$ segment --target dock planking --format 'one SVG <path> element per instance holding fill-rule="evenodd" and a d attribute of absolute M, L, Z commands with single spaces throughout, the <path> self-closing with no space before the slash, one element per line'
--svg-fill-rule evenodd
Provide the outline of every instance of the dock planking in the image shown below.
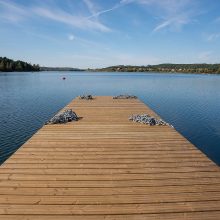
<path fill-rule="evenodd" d="M 116 220 L 124 220 L 161 219 L 166 220 L 177 219 L 220 220 L 220 168 L 174 129 L 168 126 L 149 126 L 129 121 L 128 117 L 132 114 L 148 113 L 153 116 L 157 116 L 154 112 L 138 99 L 116 99 L 98 96 L 93 100 L 81 100 L 77 97 L 63 109 L 72 109 L 83 119 L 65 124 L 45 125 L 0 167 L 0 219 L 32 220 L 95 220 L 99 219 Z"/>

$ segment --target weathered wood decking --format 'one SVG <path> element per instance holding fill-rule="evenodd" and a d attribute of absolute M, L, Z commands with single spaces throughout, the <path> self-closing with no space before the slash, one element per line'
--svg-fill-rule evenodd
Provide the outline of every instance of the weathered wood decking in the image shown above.
<path fill-rule="evenodd" d="M 75 99 L 65 108 L 72 108 L 78 115 L 83 117 L 81 121 L 60 125 L 47 125 L 42 128 L 11 157 L 0 168 L 0 219 L 41 220 L 73 220 L 91 220 L 106 219 L 110 220 L 153 219 L 169 220 L 191 219 L 204 220 L 213 219 L 220 220 L 220 169 L 183 137 L 172 128 L 165 126 L 148 126 L 128 121 L 129 114 L 138 113 L 145 113 L 156 114 L 138 100 L 114 100 L 110 97 L 98 97 L 91 101 Z"/>

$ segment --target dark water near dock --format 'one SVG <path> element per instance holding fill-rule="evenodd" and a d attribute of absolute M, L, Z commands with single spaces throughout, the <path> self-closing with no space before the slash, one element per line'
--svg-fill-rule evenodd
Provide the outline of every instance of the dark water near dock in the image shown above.
<path fill-rule="evenodd" d="M 215 162 L 220 165 L 220 76 L 216 75 L 173 74 L 137 73 L 96 73 L 74 72 L 43 72 L 39 73 L 0 73 L 0 164 L 14 152 L 28 139 L 50 118 L 60 109 L 77 96 L 82 94 L 89 93 L 96 95 L 110 95 L 129 94 L 136 95 L 156 112 L 165 120 L 174 126 L 177 130 L 206 154 Z M 66 76 L 66 80 L 61 79 Z"/>

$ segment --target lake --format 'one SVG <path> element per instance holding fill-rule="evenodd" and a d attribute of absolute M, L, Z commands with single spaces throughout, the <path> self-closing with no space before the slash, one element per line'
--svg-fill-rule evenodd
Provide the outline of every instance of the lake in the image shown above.
<path fill-rule="evenodd" d="M 220 166 L 220 76 L 214 75 L 178 74 L 156 73 L 106 73 L 72 72 L 42 72 L 38 73 L 0 73 L 0 164 L 11 155 L 41 127 L 49 119 L 60 109 L 77 96 L 82 94 L 103 95 L 108 95 L 131 94 L 137 96 L 177 130 L 216 163 Z M 66 80 L 61 79 L 66 76 Z"/>

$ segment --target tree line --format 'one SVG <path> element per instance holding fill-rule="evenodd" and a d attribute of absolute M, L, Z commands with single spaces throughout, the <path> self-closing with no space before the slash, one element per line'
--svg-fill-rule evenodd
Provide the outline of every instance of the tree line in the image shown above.
<path fill-rule="evenodd" d="M 198 64 L 175 64 L 165 63 L 167 64 L 150 65 L 144 66 L 120 65 L 97 69 L 88 69 L 88 71 L 109 72 L 171 72 L 176 73 L 174 72 L 187 73 L 201 73 L 220 74 L 220 64 L 204 64 L 206 63 Z M 81 69 L 74 68 L 46 67 L 41 67 L 38 65 L 32 64 L 25 62 L 19 60 L 17 61 L 12 60 L 5 57 L 0 57 L 0 72 L 11 72 L 16 71 L 20 72 L 27 71 L 27 72 L 32 71 L 84 71 Z"/>
<path fill-rule="evenodd" d="M 138 66 L 123 66 L 125 65 L 114 66 L 98 69 L 92 70 L 95 71 L 114 72 L 169 72 L 192 73 L 205 73 L 216 74 L 220 74 L 220 64 L 160 64 L 158 65 Z"/>
<path fill-rule="evenodd" d="M 33 65 L 29 63 L 18 60 L 19 61 L 15 61 L 11 59 L 9 59 L 5 57 L 0 57 L 0 71 L 3 72 L 12 72 L 16 71 L 20 72 L 27 71 L 40 71 L 40 66 L 35 64 Z"/>

